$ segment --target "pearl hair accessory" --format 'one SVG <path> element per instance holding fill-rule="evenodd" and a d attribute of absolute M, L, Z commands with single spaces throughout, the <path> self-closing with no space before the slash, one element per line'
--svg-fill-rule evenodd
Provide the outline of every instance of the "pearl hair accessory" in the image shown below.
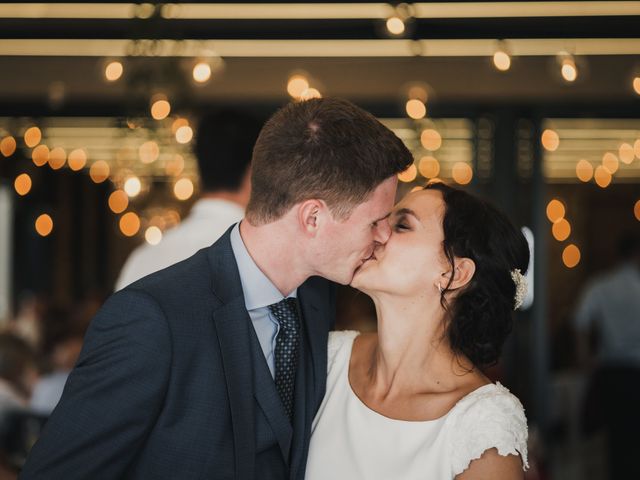
<path fill-rule="evenodd" d="M 525 276 L 521 273 L 520 269 L 514 269 L 510 271 L 511 277 L 516 287 L 516 290 L 514 298 L 514 310 L 517 310 L 523 303 L 527 293 L 528 289 L 528 284 Z"/>

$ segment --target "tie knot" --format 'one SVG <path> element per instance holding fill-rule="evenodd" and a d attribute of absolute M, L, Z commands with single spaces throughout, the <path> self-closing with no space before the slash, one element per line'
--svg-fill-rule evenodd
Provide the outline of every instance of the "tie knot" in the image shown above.
<path fill-rule="evenodd" d="M 285 298 L 279 302 L 268 306 L 270 311 L 276 318 L 282 327 L 286 329 L 293 328 L 297 330 L 298 320 L 298 315 L 296 302 L 296 298 Z"/>

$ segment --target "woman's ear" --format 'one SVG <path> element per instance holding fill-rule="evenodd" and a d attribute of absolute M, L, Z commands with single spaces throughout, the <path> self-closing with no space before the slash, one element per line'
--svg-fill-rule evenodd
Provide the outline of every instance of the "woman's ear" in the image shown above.
<path fill-rule="evenodd" d="M 461 288 L 468 284 L 472 279 L 476 269 L 475 262 L 468 258 L 456 258 L 453 279 L 449 288 L 451 290 L 456 290 Z"/>

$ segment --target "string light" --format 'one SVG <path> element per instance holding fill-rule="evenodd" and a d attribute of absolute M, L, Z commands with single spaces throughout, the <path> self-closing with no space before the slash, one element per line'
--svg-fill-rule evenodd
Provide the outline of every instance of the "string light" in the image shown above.
<path fill-rule="evenodd" d="M 411 118 L 416 120 L 424 118 L 426 115 L 426 105 L 419 99 L 409 99 L 406 103 L 405 107 L 407 115 Z"/>
<path fill-rule="evenodd" d="M 127 237 L 131 237 L 137 234 L 140 228 L 140 218 L 135 212 L 130 212 L 123 214 L 119 221 L 119 227 L 121 232 Z"/>
<path fill-rule="evenodd" d="M 200 60 L 196 63 L 193 68 L 192 74 L 194 81 L 201 84 L 206 83 L 211 77 L 212 71 L 211 66 L 208 62 Z"/>
<path fill-rule="evenodd" d="M 566 211 L 564 205 L 560 200 L 556 199 L 552 199 L 548 204 L 546 210 L 546 214 L 548 219 L 553 223 L 555 223 L 564 218 Z"/>
<path fill-rule="evenodd" d="M 61 147 L 55 147 L 50 151 L 49 158 L 49 165 L 53 170 L 57 170 L 63 167 L 66 162 L 67 158 L 65 150 Z"/>
<path fill-rule="evenodd" d="M 435 157 L 431 156 L 423 156 L 419 162 L 418 169 L 421 175 L 426 178 L 433 178 L 437 177 L 440 171 L 440 165 L 438 161 Z"/>
<path fill-rule="evenodd" d="M 49 160 L 49 154 L 50 154 L 48 146 L 42 144 L 35 147 L 32 152 L 32 160 L 35 165 L 39 167 L 44 166 Z"/>
<path fill-rule="evenodd" d="M 34 147 L 40 143 L 42 136 L 41 130 L 35 126 L 28 128 L 25 132 L 24 137 L 25 145 L 30 148 Z"/>
<path fill-rule="evenodd" d="M 108 204 L 111 211 L 117 214 L 121 213 L 127 209 L 129 202 L 128 195 L 122 190 L 116 190 L 111 193 L 108 200 Z"/>
<path fill-rule="evenodd" d="M 405 23 L 398 15 L 393 15 L 386 20 L 386 26 L 387 30 L 391 35 L 398 36 L 402 35 L 406 29 Z"/>
<path fill-rule="evenodd" d="M 171 110 L 171 106 L 166 96 L 162 95 L 157 95 L 152 98 L 151 109 L 150 108 L 152 118 L 156 120 L 162 120 L 169 115 Z"/>
<path fill-rule="evenodd" d="M 70 169 L 74 171 L 78 171 L 85 167 L 87 160 L 87 156 L 84 150 L 80 149 L 75 149 L 69 153 L 67 161 Z"/>
<path fill-rule="evenodd" d="M 422 131 L 420 138 L 422 146 L 426 149 L 432 151 L 436 151 L 441 147 L 442 143 L 442 138 L 439 132 L 434 129 L 426 129 Z"/>
<path fill-rule="evenodd" d="M 36 231 L 40 236 L 45 237 L 49 235 L 52 231 L 54 226 L 53 221 L 50 215 L 46 214 L 42 214 L 35 220 L 35 227 Z"/>
<path fill-rule="evenodd" d="M 640 76 L 636 76 L 633 80 L 632 84 L 633 86 L 633 88 L 636 94 L 640 95 Z"/>
<path fill-rule="evenodd" d="M 159 227 L 155 226 L 151 226 L 146 229 L 145 234 L 145 240 L 151 245 L 156 245 L 160 243 L 162 239 L 162 232 Z"/>
<path fill-rule="evenodd" d="M 584 159 L 578 161 L 576 168 L 576 174 L 579 180 L 583 182 L 588 182 L 593 178 L 594 170 L 592 164 Z"/>
<path fill-rule="evenodd" d="M 406 170 L 398 174 L 398 179 L 402 182 L 408 183 L 413 181 L 416 179 L 417 175 L 417 168 L 415 164 L 411 164 Z"/>
<path fill-rule="evenodd" d="M 124 190 L 129 197 L 136 197 L 140 192 L 142 187 L 140 179 L 135 176 L 133 176 L 126 179 L 124 183 Z"/>
<path fill-rule="evenodd" d="M 184 178 L 178 180 L 174 185 L 174 194 L 177 199 L 183 201 L 189 199 L 193 194 L 194 190 L 194 186 L 191 180 Z"/>
<path fill-rule="evenodd" d="M 14 183 L 14 187 L 17 193 L 21 196 L 27 195 L 32 187 L 32 181 L 29 175 L 24 172 L 16 177 Z"/>
<path fill-rule="evenodd" d="M 470 165 L 464 162 L 457 162 L 453 167 L 452 172 L 452 176 L 455 182 L 461 185 L 466 185 L 470 183 L 473 177 L 473 171 Z"/>
<path fill-rule="evenodd" d="M 105 70 L 105 78 L 110 82 L 114 82 L 121 78 L 124 70 L 122 62 L 116 61 L 112 61 L 106 65 Z"/>
<path fill-rule="evenodd" d="M 569 244 L 563 251 L 562 257 L 564 265 L 568 268 L 573 268 L 579 264 L 581 257 L 581 253 L 578 247 L 573 244 Z"/>
<path fill-rule="evenodd" d="M 306 76 L 302 74 L 295 74 L 290 77 L 287 83 L 287 91 L 290 96 L 295 99 L 299 99 L 302 95 L 303 92 L 310 88 L 309 82 Z"/>
<path fill-rule="evenodd" d="M 543 130 L 541 137 L 541 141 L 544 148 L 548 151 L 554 152 L 559 146 L 560 142 L 559 135 L 555 131 L 550 129 Z"/>
<path fill-rule="evenodd" d="M 110 173 L 110 169 L 109 165 L 106 161 L 102 160 L 98 160 L 91 165 L 89 173 L 90 177 L 94 183 L 101 183 L 108 179 Z"/>
<path fill-rule="evenodd" d="M 628 143 L 622 143 L 619 148 L 619 157 L 622 162 L 628 165 L 632 163 L 634 159 L 634 150 L 633 146 Z"/>
<path fill-rule="evenodd" d="M 187 144 L 192 140 L 193 136 L 193 129 L 188 125 L 184 125 L 179 127 L 176 131 L 175 136 L 177 142 L 181 144 Z"/>
<path fill-rule="evenodd" d="M 578 76 L 578 70 L 573 56 L 563 51 L 559 56 L 560 68 L 562 78 L 566 81 L 570 83 L 574 82 Z"/>
<path fill-rule="evenodd" d="M 9 157 L 15 153 L 17 145 L 15 138 L 11 136 L 7 136 L 0 141 L 0 153 L 5 157 Z"/>

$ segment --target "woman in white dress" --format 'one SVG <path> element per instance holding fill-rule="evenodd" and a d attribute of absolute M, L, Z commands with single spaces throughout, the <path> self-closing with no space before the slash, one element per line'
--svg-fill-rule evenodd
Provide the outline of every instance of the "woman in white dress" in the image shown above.
<path fill-rule="evenodd" d="M 496 362 L 512 323 L 512 311 L 520 305 L 527 287 L 523 276 L 529 261 L 528 245 L 522 234 L 497 209 L 465 192 L 436 182 L 406 196 L 394 209 L 389 219 L 392 233 L 387 243 L 378 247 L 370 259 L 359 268 L 351 284 L 371 297 L 376 305 L 378 333 L 331 332 L 329 342 L 327 393 L 314 421 L 306 474 L 306 479 L 423 479 L 436 480 L 521 479 L 527 464 L 527 425 L 522 404 L 503 385 L 491 383 L 480 369 Z"/>

